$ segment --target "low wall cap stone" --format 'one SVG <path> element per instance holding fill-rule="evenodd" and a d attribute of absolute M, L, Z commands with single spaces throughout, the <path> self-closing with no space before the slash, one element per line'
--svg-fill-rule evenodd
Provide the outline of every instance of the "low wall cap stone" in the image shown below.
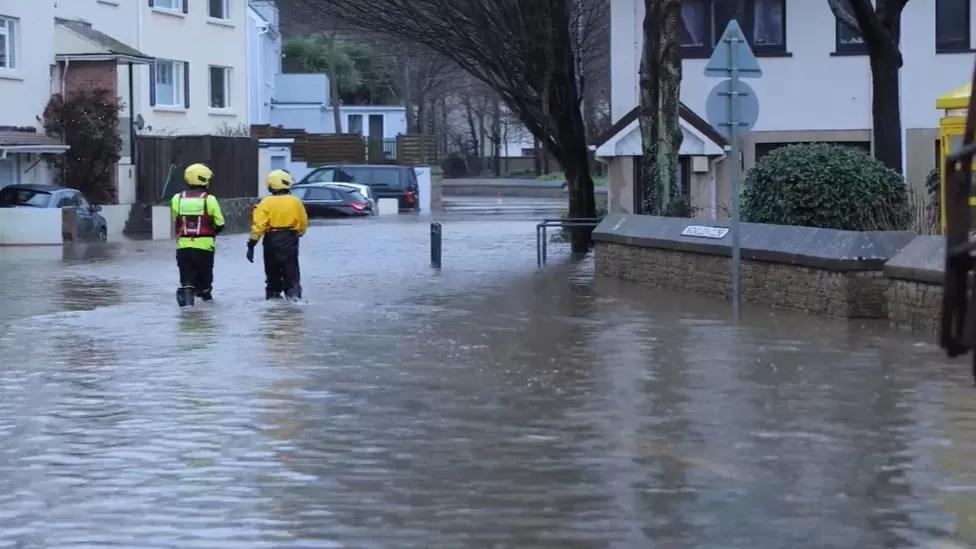
<path fill-rule="evenodd" d="M 945 269 L 945 239 L 941 236 L 923 235 L 915 238 L 886 263 L 884 271 L 886 276 L 890 278 L 929 283 L 934 284 L 943 284 Z"/>
<path fill-rule="evenodd" d="M 882 270 L 886 262 L 911 242 L 916 235 L 908 231 L 874 232 L 847 231 L 832 229 L 747 223 L 741 223 L 741 247 L 743 259 L 798 265 L 833 271 L 855 271 Z M 678 218 L 625 214 L 611 214 L 605 218 L 593 233 L 594 241 L 722 256 L 731 256 L 732 232 L 719 239 L 713 239 L 681 236 L 682 231 L 689 226 L 729 227 L 728 223 L 708 219 Z"/>

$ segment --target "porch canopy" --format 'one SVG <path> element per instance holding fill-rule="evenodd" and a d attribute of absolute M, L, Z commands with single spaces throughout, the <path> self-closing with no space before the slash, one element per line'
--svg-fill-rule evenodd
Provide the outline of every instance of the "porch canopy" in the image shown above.
<path fill-rule="evenodd" d="M 679 108 L 680 124 L 683 137 L 679 155 L 684 156 L 723 156 L 728 145 L 727 140 L 707 122 L 682 103 Z M 639 108 L 635 108 L 614 124 L 602 138 L 597 140 L 596 156 L 606 158 L 626 156 L 642 156 L 642 142 L 639 125 Z"/>
<path fill-rule="evenodd" d="M 61 62 L 90 61 L 114 61 L 118 63 L 141 64 L 148 64 L 153 62 L 154 58 L 94 28 L 89 23 L 82 21 L 57 18 L 56 23 L 56 60 Z"/>
<path fill-rule="evenodd" d="M 38 133 L 32 128 L 8 128 L 0 127 L 0 160 L 11 154 L 63 154 L 70 148 L 57 138 Z"/>

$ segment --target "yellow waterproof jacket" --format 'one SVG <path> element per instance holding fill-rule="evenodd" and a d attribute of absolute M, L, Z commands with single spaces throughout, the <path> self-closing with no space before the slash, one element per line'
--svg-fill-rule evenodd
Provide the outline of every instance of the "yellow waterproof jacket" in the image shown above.
<path fill-rule="evenodd" d="M 274 230 L 293 230 L 300 236 L 304 236 L 308 227 L 308 216 L 302 201 L 294 196 L 287 194 L 267 196 L 254 209 L 252 219 L 251 240 L 257 241 L 268 232 Z"/>
<path fill-rule="evenodd" d="M 213 195 L 207 194 L 206 199 L 198 198 L 183 198 L 180 192 L 171 198 L 171 215 L 174 223 L 182 216 L 200 216 L 206 212 L 212 219 L 214 227 L 219 228 L 224 226 L 225 222 L 218 200 Z M 199 236 L 195 237 L 178 237 L 177 242 L 177 249 L 184 249 L 188 248 L 209 251 L 214 251 L 216 238 L 207 236 Z"/>

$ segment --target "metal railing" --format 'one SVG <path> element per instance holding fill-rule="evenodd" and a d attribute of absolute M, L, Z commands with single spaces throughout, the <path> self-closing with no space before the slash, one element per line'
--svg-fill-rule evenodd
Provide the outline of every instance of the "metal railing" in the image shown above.
<path fill-rule="evenodd" d="M 600 224 L 601 219 L 595 218 L 565 218 L 563 219 L 545 219 L 536 226 L 537 260 L 538 267 L 542 267 L 547 264 L 548 238 L 548 228 L 594 228 Z"/>

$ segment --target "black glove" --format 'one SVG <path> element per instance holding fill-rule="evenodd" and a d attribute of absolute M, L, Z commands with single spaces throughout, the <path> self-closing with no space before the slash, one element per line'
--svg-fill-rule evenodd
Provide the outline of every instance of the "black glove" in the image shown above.
<path fill-rule="evenodd" d="M 246 257 L 249 262 L 252 263 L 254 262 L 254 251 L 257 241 L 249 240 L 247 244 L 247 248 Z"/>
<path fill-rule="evenodd" d="M 216 235 L 220 235 L 224 230 L 225 229 L 225 225 L 220 225 L 215 227 L 215 233 Z"/>

